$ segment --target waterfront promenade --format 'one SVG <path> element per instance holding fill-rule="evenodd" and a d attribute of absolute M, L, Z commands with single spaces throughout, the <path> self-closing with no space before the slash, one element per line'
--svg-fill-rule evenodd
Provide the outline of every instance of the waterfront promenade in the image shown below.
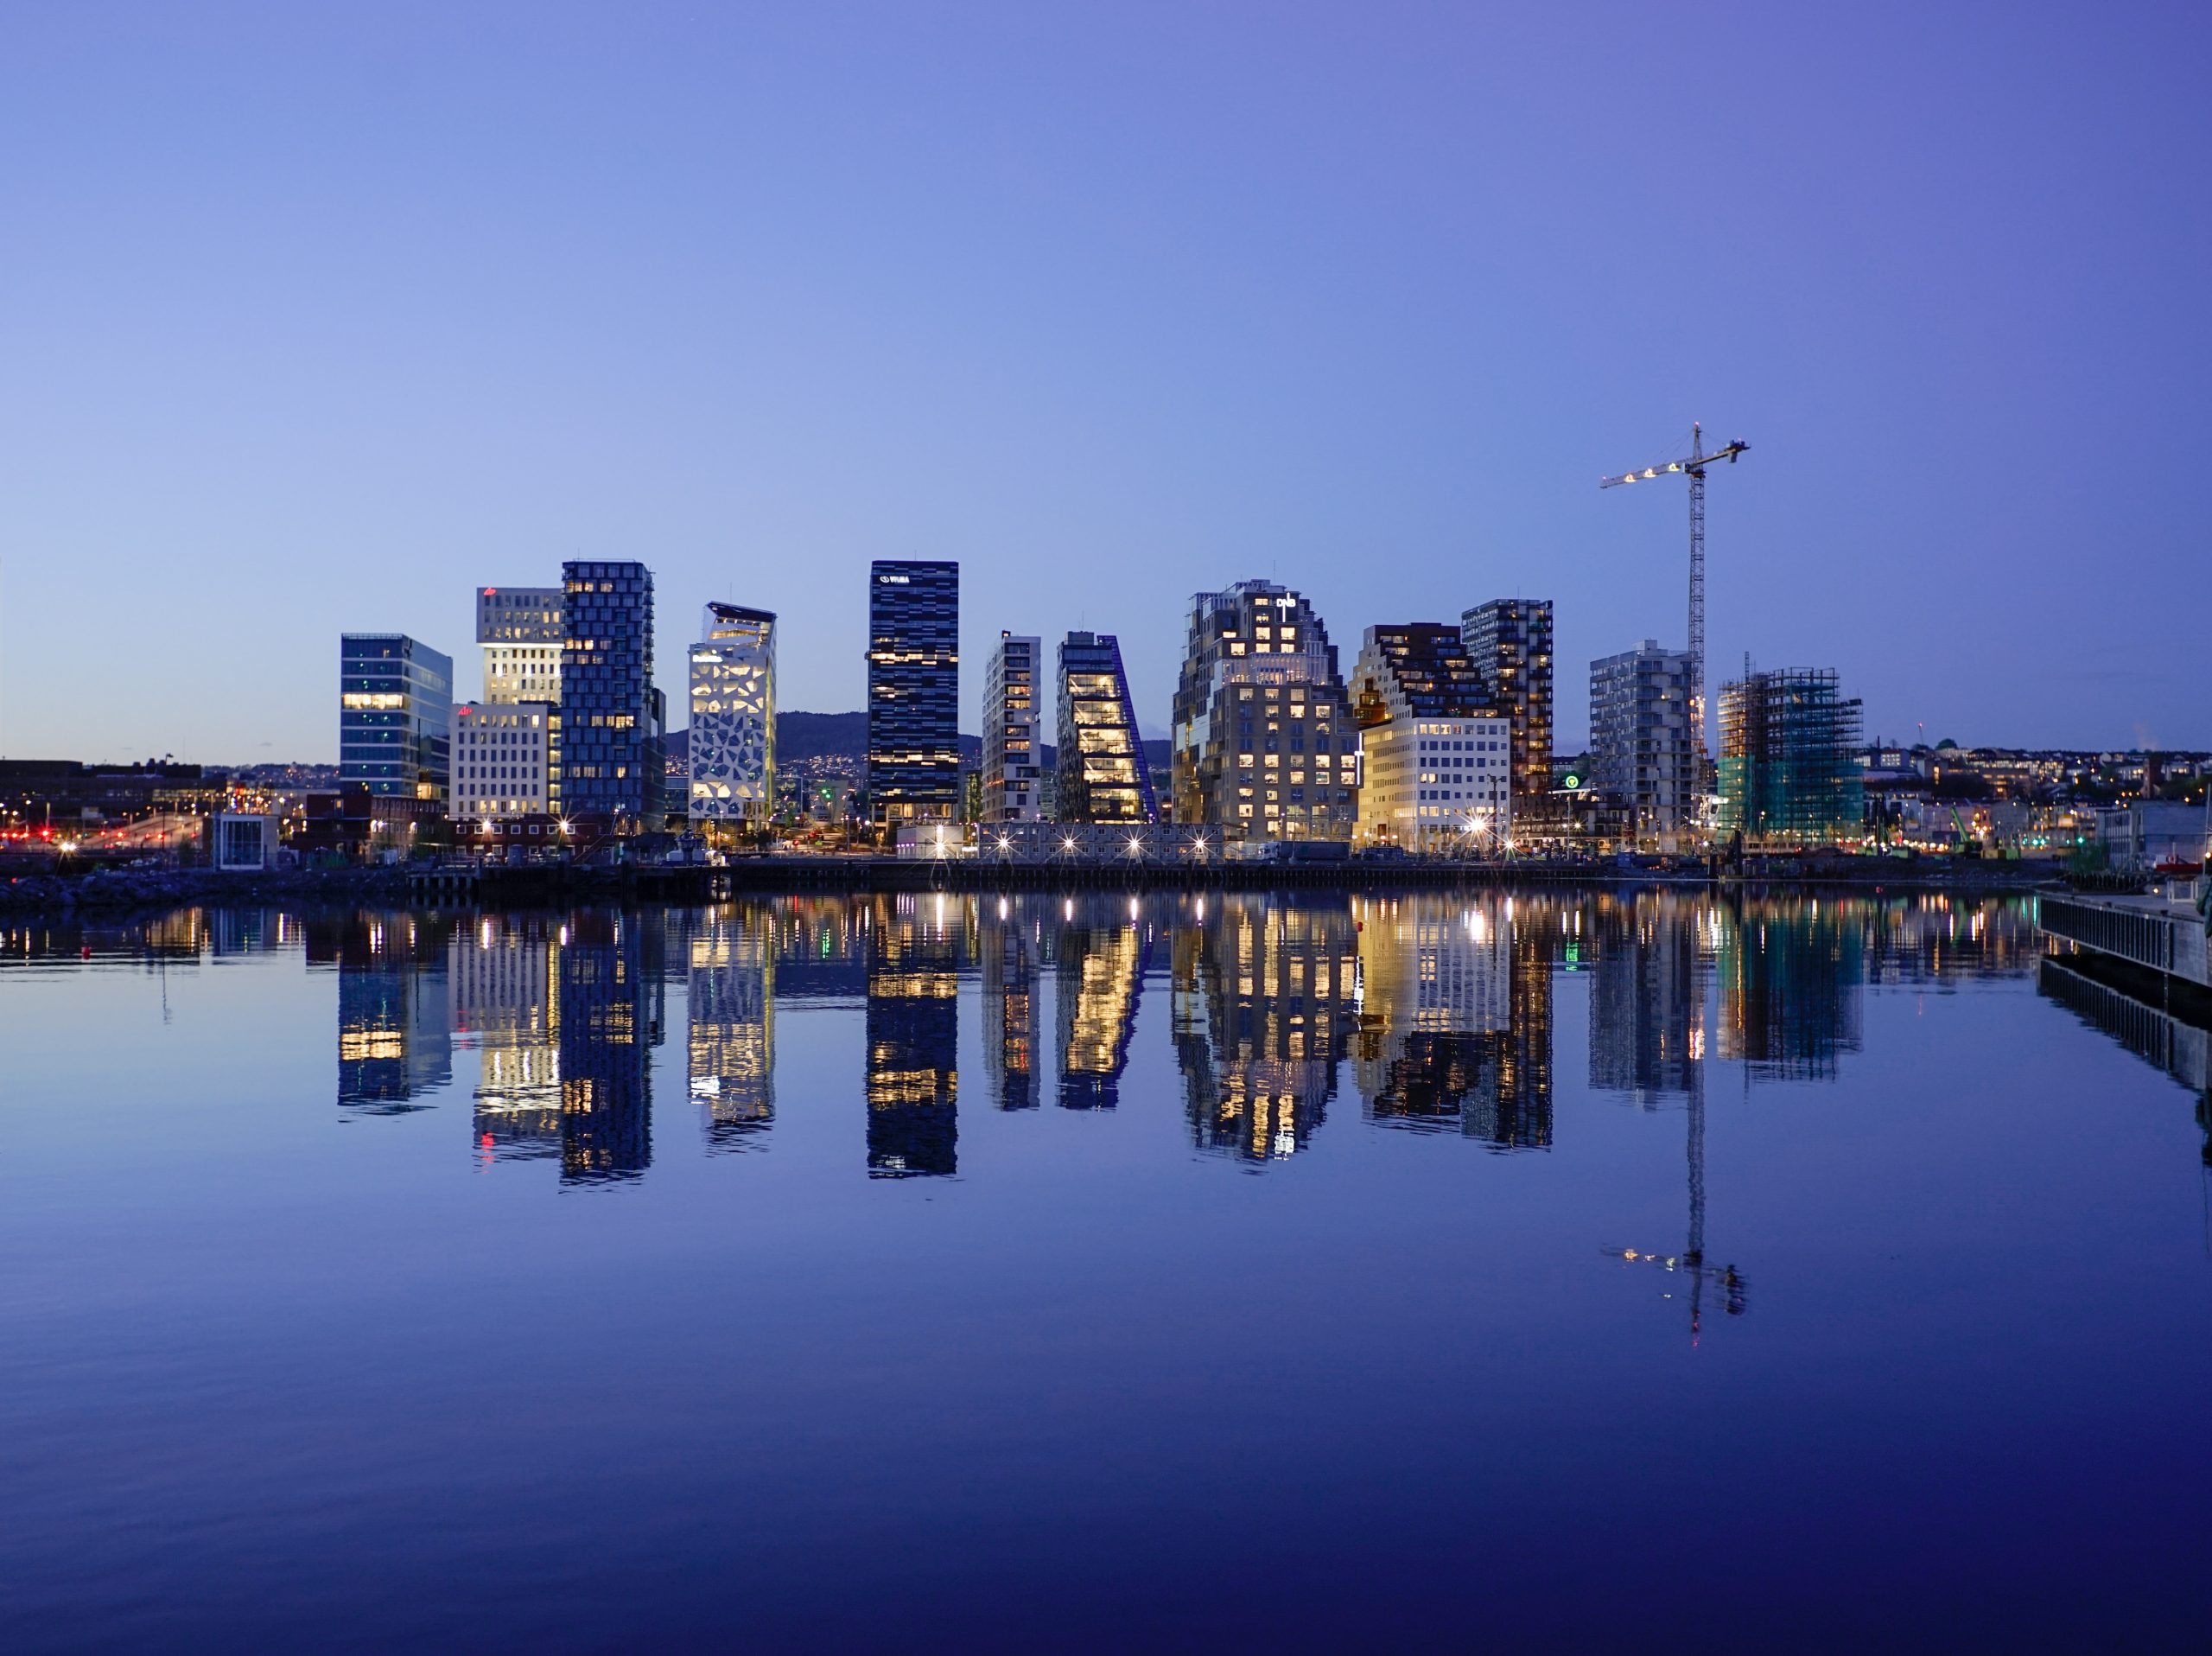
<path fill-rule="evenodd" d="M 699 903 L 751 894 L 890 892 L 1405 889 L 1806 887 L 1858 890 L 2028 891 L 2056 882 L 2050 864 L 1926 859 L 1848 859 L 1803 865 L 1781 858 L 1735 868 L 1648 868 L 1590 860 L 1357 860 L 1332 863 L 1010 862 L 988 858 L 912 859 L 858 856 L 738 858 L 723 864 L 500 863 L 460 857 L 389 866 L 232 872 L 186 869 L 67 869 L 0 879 L 0 908 L 13 912 L 122 911 L 188 904 L 282 901 L 515 906 L 597 899 Z"/>

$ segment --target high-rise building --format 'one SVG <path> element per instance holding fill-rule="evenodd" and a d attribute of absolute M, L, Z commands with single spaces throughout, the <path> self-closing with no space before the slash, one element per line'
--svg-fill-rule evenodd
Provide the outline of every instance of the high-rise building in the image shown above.
<path fill-rule="evenodd" d="M 775 616 L 770 612 L 712 602 L 705 607 L 702 640 L 690 650 L 689 813 L 691 821 L 764 831 L 773 812 L 775 779 Z"/>
<path fill-rule="evenodd" d="M 871 820 L 879 825 L 923 820 L 950 821 L 960 803 L 958 735 L 958 621 L 959 566 L 956 561 L 876 561 L 870 568 L 868 787 Z"/>
<path fill-rule="evenodd" d="M 1058 647 L 1056 805 L 1062 822 L 1152 822 L 1158 818 L 1157 804 L 1116 637 L 1071 631 Z"/>
<path fill-rule="evenodd" d="M 564 814 L 658 828 L 662 824 L 664 776 L 664 702 L 653 684 L 653 581 L 651 570 L 636 562 L 571 561 L 563 565 L 563 650 L 555 778 L 557 808 Z"/>
<path fill-rule="evenodd" d="M 1363 761 L 1357 838 L 1363 845 L 1392 845 L 1422 853 L 1494 851 L 1509 843 L 1512 823 L 1510 721 L 1495 710 L 1455 627 L 1447 623 L 1419 622 L 1370 627 L 1351 679 L 1353 712 L 1359 727 Z"/>
<path fill-rule="evenodd" d="M 542 703 L 487 704 L 461 704 L 454 716 L 451 815 L 459 819 L 499 819 L 549 815 L 551 811 L 551 749 L 555 706 Z"/>
<path fill-rule="evenodd" d="M 1173 706 L 1173 798 L 1175 823 L 1218 825 L 1226 838 L 1349 839 L 1357 820 L 1357 744 L 1344 683 L 1324 626 L 1306 599 L 1271 582 L 1255 580 L 1193 596 L 1184 661 Z"/>
<path fill-rule="evenodd" d="M 987 666 L 983 708 L 981 820 L 989 822 L 1036 820 L 1042 813 L 1042 781 L 1039 746 L 1040 639 L 1003 632 Z"/>
<path fill-rule="evenodd" d="M 1639 837 L 1671 834 L 1694 824 L 1698 812 L 1699 755 L 1691 725 L 1691 657 L 1685 652 L 1662 650 L 1653 640 L 1644 640 L 1638 648 L 1594 660 L 1590 666 L 1591 782 L 1626 809 Z"/>
<path fill-rule="evenodd" d="M 483 654 L 483 702 L 493 704 L 525 702 L 558 704 L 563 648 L 563 593 L 560 588 L 483 588 L 478 589 L 476 638 Z"/>
<path fill-rule="evenodd" d="M 1863 813 L 1863 790 L 1858 754 L 1861 742 L 1860 702 L 1840 697 L 1837 674 L 1829 670 L 1786 669 L 1752 673 L 1745 680 L 1723 685 L 1720 698 L 1722 745 L 1719 769 L 1721 835 L 1741 833 L 1747 841 L 1801 845 L 1835 842 L 1859 831 Z"/>
<path fill-rule="evenodd" d="M 429 801 L 442 812 L 450 796 L 452 666 L 450 659 L 403 634 L 349 634 L 341 636 L 340 787 L 365 787 L 372 796 Z"/>
<path fill-rule="evenodd" d="M 1513 793 L 1518 799 L 1531 800 L 1551 792 L 1551 762 L 1554 732 L 1553 602 L 1549 600 L 1498 599 L 1465 611 L 1460 621 L 1463 642 L 1495 708 L 1507 717 L 1511 726 Z"/>

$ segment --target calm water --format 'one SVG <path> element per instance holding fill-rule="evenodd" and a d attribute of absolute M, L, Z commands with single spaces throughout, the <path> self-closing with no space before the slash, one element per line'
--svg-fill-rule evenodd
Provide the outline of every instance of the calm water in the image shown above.
<path fill-rule="evenodd" d="M 2212 1601 L 2212 1304 L 2201 1098 L 2163 1069 L 2162 1020 L 2043 967 L 2027 912 L 2000 904 L 1480 897 L 819 900 L 536 914 L 194 912 L 111 929 L 0 925 L 0 1646 L 602 1649 L 2202 1648 Z"/>

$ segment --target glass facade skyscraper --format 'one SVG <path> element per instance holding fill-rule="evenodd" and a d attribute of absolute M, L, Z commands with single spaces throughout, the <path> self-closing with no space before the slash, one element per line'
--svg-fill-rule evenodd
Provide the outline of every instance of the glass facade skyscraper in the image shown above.
<path fill-rule="evenodd" d="M 664 779 L 664 704 L 653 684 L 653 580 L 650 570 L 637 562 L 571 561 L 563 565 L 563 634 L 558 752 L 554 761 L 558 809 L 565 815 L 631 819 L 652 828 L 661 825 Z"/>
<path fill-rule="evenodd" d="M 959 564 L 954 561 L 879 561 L 872 564 L 870 579 L 867 777 L 871 820 L 880 825 L 955 818 L 960 798 L 958 733 Z"/>
<path fill-rule="evenodd" d="M 1056 815 L 1064 822 L 1153 822 L 1158 817 L 1156 800 L 1116 637 L 1071 631 L 1059 646 Z"/>
<path fill-rule="evenodd" d="M 348 634 L 341 636 L 340 787 L 365 786 L 372 796 L 431 800 L 442 811 L 449 800 L 451 774 L 452 664 L 449 658 L 402 634 Z"/>

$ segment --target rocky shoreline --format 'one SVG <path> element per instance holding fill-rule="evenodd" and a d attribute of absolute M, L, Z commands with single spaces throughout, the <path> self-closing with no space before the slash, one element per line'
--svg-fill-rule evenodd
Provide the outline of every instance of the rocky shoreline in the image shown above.
<path fill-rule="evenodd" d="M 202 869 L 97 869 L 80 875 L 35 875 L 0 881 L 0 911 L 60 914 L 167 908 L 196 903 L 259 904 L 282 901 L 354 901 L 403 906 L 408 899 L 408 880 L 403 869 L 382 868 L 238 872 Z"/>

